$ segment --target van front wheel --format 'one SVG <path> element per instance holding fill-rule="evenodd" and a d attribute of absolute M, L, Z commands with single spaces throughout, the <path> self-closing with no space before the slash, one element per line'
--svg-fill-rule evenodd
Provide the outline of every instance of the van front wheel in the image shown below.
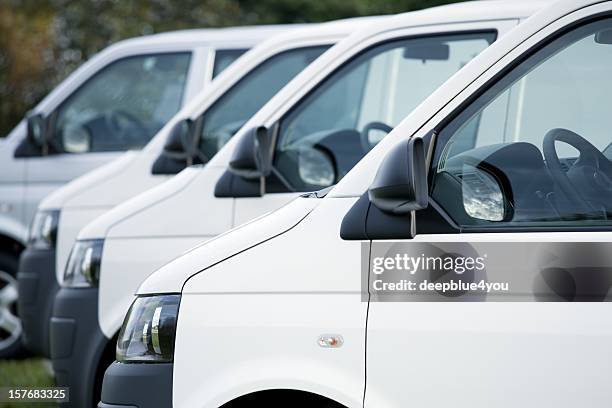
<path fill-rule="evenodd" d="M 5 359 L 21 357 L 24 353 L 25 349 L 22 340 L 22 328 L 21 321 L 17 314 L 17 299 L 18 295 L 16 273 L 17 273 L 18 261 L 17 256 L 0 252 L 0 359 Z"/>

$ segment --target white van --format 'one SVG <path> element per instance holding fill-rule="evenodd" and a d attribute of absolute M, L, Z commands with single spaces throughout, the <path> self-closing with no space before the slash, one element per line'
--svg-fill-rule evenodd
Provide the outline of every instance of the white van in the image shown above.
<path fill-rule="evenodd" d="M 52 191 L 73 179 L 118 157 L 125 150 L 142 148 L 177 111 L 196 95 L 234 60 L 257 42 L 285 29 L 282 25 L 251 28 L 211 29 L 179 31 L 136 38 L 119 42 L 105 49 L 84 64 L 59 85 L 31 111 L 29 115 L 5 138 L 0 139 L 0 311 L 0 358 L 12 356 L 20 346 L 21 325 L 15 315 L 16 289 L 15 278 L 19 256 L 27 242 L 28 229 L 40 200 Z M 51 226 L 57 219 L 51 218 L 38 226 Z M 34 245 L 45 245 L 41 240 Z"/>
<path fill-rule="evenodd" d="M 161 268 L 143 283 L 119 336 L 116 362 L 106 371 L 100 407 L 147 406 L 152 399 L 176 407 L 263 406 L 356 407 L 602 407 L 610 405 L 612 311 L 605 301 L 610 301 L 612 224 L 610 147 L 612 120 L 608 95 L 612 94 L 612 1 L 566 0 L 537 13 L 468 64 L 405 119 L 330 191 L 301 197 L 281 209 L 204 244 Z"/>
<path fill-rule="evenodd" d="M 55 293 L 59 287 L 55 269 L 62 272 L 77 233 L 87 222 L 122 201 L 165 180 L 171 175 L 191 164 L 208 162 L 242 125 L 281 88 L 300 71 L 335 43 L 356 29 L 367 24 L 372 18 L 365 18 L 318 24 L 277 35 L 259 45 L 239 59 L 210 85 L 209 89 L 198 96 L 174 118 L 141 152 L 131 153 L 111 164 L 88 174 L 64 187 L 45 199 L 40 206 L 40 214 L 59 213 L 56 247 L 44 250 L 28 247 L 22 259 L 20 273 L 20 293 L 34 300 L 28 314 L 22 315 L 28 345 L 37 344 L 40 351 L 49 355 L 48 324 Z M 93 380 L 83 376 L 83 372 L 99 373 L 99 384 L 104 369 L 112 359 L 113 351 L 104 366 L 96 371 L 101 355 L 95 354 L 96 361 L 86 359 L 84 354 L 76 353 L 72 356 L 82 365 L 74 372 L 80 381 Z M 38 279 L 38 297 L 28 290 L 28 285 L 21 285 L 22 271 Z M 88 352 L 101 353 L 108 347 L 108 339 L 100 338 L 98 342 L 88 342 Z M 83 394 L 73 391 L 70 398 L 77 405 L 88 406 L 92 404 L 77 402 L 90 389 L 83 386 Z M 58 383 L 63 383 L 65 370 L 57 368 Z M 89 295 L 88 290 L 82 290 L 79 295 Z M 84 364 L 94 364 L 86 371 Z M 73 388 L 80 388 L 68 382 Z"/>

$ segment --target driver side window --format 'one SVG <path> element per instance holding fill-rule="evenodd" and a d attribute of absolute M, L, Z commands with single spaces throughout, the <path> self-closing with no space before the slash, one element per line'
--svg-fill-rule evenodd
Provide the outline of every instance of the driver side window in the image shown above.
<path fill-rule="evenodd" d="M 379 141 L 412 110 L 447 79 L 495 40 L 495 32 L 475 33 L 406 38 L 376 45 L 359 55 L 332 74 L 317 88 L 309 94 L 280 121 L 274 157 L 274 168 L 277 173 L 294 191 L 311 191 L 335 184 Z"/>
<path fill-rule="evenodd" d="M 326 45 L 303 47 L 287 50 L 272 56 L 255 67 L 238 81 L 210 107 L 202 115 L 202 126 L 199 147 L 206 159 L 212 158 L 246 122 L 253 115 L 275 94 L 296 75 L 330 47 Z"/>
<path fill-rule="evenodd" d="M 180 108 L 190 62 L 190 53 L 164 53 L 166 54 L 146 55 L 125 58 L 115 61 L 96 74 L 75 91 L 55 112 L 54 123 L 54 147 L 59 153 L 76 153 L 118 151 L 140 148 L 146 144 L 156 133 Z"/>
<path fill-rule="evenodd" d="M 554 40 L 522 62 L 501 80 L 490 88 L 439 133 L 434 161 L 432 196 L 460 226 L 536 226 L 595 225 L 608 224 L 612 213 L 612 164 L 608 158 L 612 156 L 612 110 L 609 97 L 612 93 L 612 19 L 604 19 L 580 27 Z"/>

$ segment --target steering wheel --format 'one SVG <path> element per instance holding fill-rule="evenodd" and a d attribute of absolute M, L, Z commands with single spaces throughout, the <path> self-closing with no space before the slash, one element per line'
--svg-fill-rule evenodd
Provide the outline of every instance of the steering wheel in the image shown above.
<path fill-rule="evenodd" d="M 578 179 L 579 173 L 589 176 L 600 198 L 602 193 L 612 194 L 612 179 L 607 175 L 612 173 L 612 167 L 609 160 L 594 146 L 584 138 L 576 133 L 562 128 L 556 128 L 549 131 L 545 136 L 543 142 L 543 154 L 552 177 L 563 193 L 574 205 L 586 212 L 598 211 L 584 198 L 589 186 L 578 182 L 573 182 L 568 175 L 573 171 Z M 579 151 L 579 157 L 568 172 L 564 170 L 555 148 L 555 141 L 565 142 Z M 581 169 L 576 171 L 573 169 Z"/>
<path fill-rule="evenodd" d="M 147 130 L 140 120 L 130 113 L 120 110 L 110 110 L 105 113 L 105 118 L 108 128 L 122 139 L 127 140 L 133 140 L 140 144 L 141 142 L 146 141 Z"/>
<path fill-rule="evenodd" d="M 360 134 L 360 139 L 361 145 L 365 153 L 369 152 L 374 146 L 369 140 L 369 132 L 372 130 L 379 130 L 384 132 L 388 134 L 392 131 L 392 127 L 382 122 L 378 121 L 373 121 L 366 124 L 362 130 Z"/>

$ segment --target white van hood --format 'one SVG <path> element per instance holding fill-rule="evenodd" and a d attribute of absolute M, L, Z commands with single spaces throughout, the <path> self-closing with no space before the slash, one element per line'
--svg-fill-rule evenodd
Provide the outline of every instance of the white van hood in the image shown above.
<path fill-rule="evenodd" d="M 54 191 L 41 201 L 38 208 L 43 210 L 50 209 L 59 209 L 70 206 L 77 206 L 80 204 L 78 199 L 80 195 L 86 191 L 97 187 L 120 174 L 134 161 L 139 152 L 135 151 L 128 151 L 116 159 L 81 176 L 75 179 Z"/>
<path fill-rule="evenodd" d="M 203 170 L 203 166 L 197 166 L 193 167 L 188 167 L 175 176 L 164 182 L 124 202 L 108 211 L 85 226 L 80 232 L 77 239 L 81 240 L 86 239 L 98 239 L 105 238 L 112 227 L 117 224 L 135 214 L 157 203 L 174 195 L 189 185 L 199 172 Z"/>
<path fill-rule="evenodd" d="M 315 198 L 307 198 L 299 197 L 283 207 L 222 234 L 215 238 L 197 246 L 160 268 L 145 280 L 137 291 L 138 295 L 161 293 L 179 293 L 188 279 L 198 273 L 230 257 L 284 233 L 297 225 L 316 207 L 320 200 Z M 231 233 L 237 230 L 243 230 L 238 234 Z"/>
<path fill-rule="evenodd" d="M 140 151 L 129 151 L 104 166 L 99 167 L 61 187 L 45 198 L 39 205 L 39 209 L 98 209 L 107 210 L 143 191 L 155 186 L 171 177 L 166 175 L 151 176 L 151 165 L 160 153 L 155 150 L 142 150 Z M 133 186 L 130 188 L 118 188 L 122 186 Z"/>

